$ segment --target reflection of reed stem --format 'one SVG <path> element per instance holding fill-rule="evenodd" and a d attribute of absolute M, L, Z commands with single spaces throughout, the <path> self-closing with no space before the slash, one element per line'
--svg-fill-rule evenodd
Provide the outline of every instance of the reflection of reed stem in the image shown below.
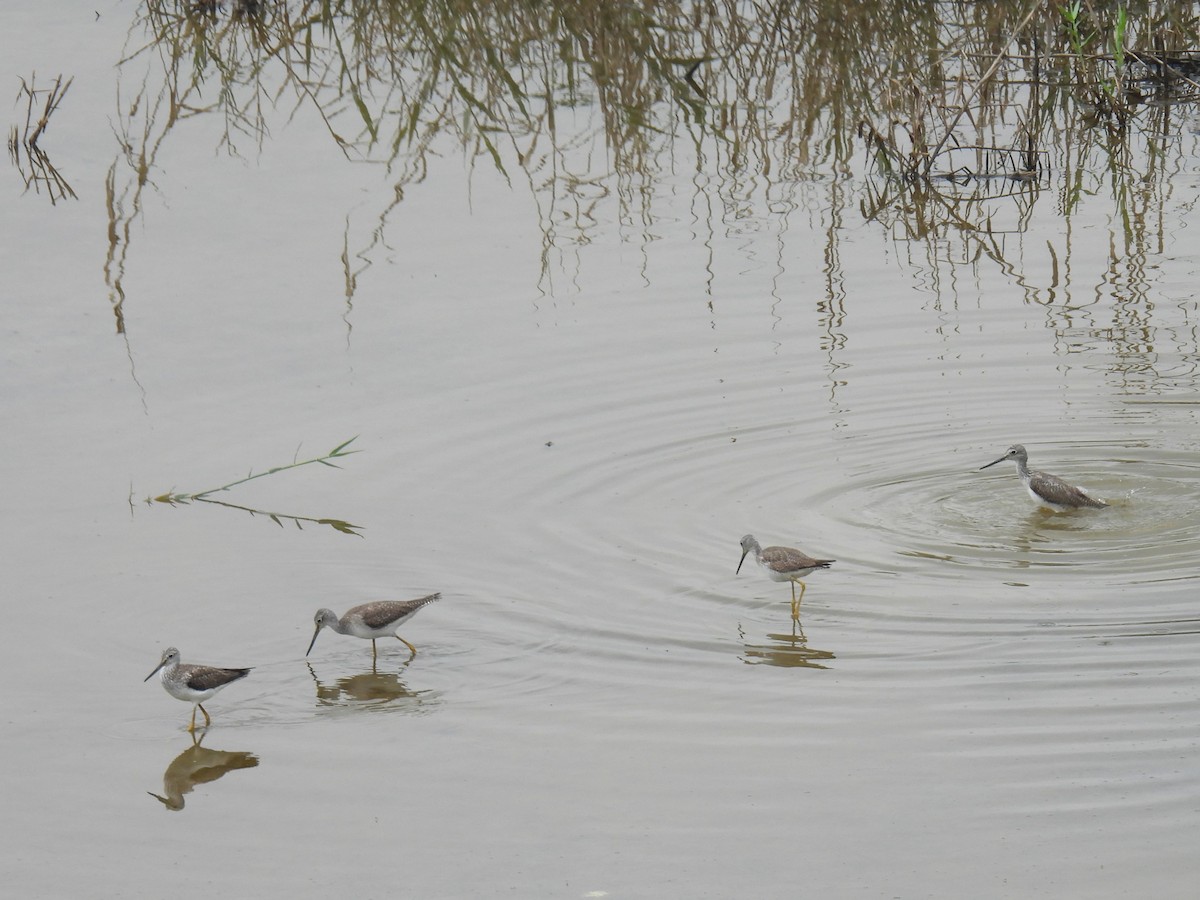
<path fill-rule="evenodd" d="M 106 269 L 122 329 L 121 278 L 130 233 L 162 143 L 184 117 L 224 116 L 223 147 L 236 154 L 240 134 L 261 145 L 276 106 L 290 116 L 314 112 L 345 157 L 386 163 L 393 179 L 362 235 L 348 223 L 336 253 L 343 259 L 348 317 L 359 277 L 386 242 L 390 219 L 449 143 L 459 145 L 470 169 L 480 162 L 532 193 L 542 235 L 540 288 L 554 292 L 550 270 L 593 241 L 606 203 L 629 233 L 653 234 L 662 175 L 692 169 L 699 207 L 719 216 L 780 215 L 774 201 L 820 173 L 853 174 L 863 144 L 886 185 L 870 185 L 860 207 L 867 218 L 895 217 L 908 237 L 935 241 L 950 229 L 1000 255 L 988 200 L 1007 199 L 1020 229 L 1047 181 L 1047 148 L 1061 148 L 1066 212 L 1091 189 L 1080 180 L 1110 170 L 1114 204 L 1125 204 L 1149 183 L 1131 164 L 1140 118 L 1146 133 L 1167 133 L 1166 106 L 1197 100 L 1200 65 L 1192 54 L 1166 50 L 1198 44 L 1194 4 L 1173 0 L 1130 10 L 1084 0 L 917 4 L 910 1 L 696 4 L 670 0 L 449 3 L 404 0 L 326 4 L 308 0 L 192 4 L 144 0 L 129 34 L 121 79 L 133 81 L 135 61 L 147 68 L 117 120 L 128 186 L 110 178 L 113 261 Z M 1159 75 L 1155 103 L 1139 101 L 1143 71 Z M 1122 214 L 1133 247 L 1156 243 L 1133 235 L 1147 220 Z M 1172 168 L 1152 151 L 1149 168 L 1160 182 Z M 973 160 L 957 150 L 979 147 Z M 838 199 L 856 207 L 849 191 Z"/>
<path fill-rule="evenodd" d="M 942 138 L 926 158 L 926 172 L 933 159 L 941 152 L 975 99 L 1005 61 L 1007 50 L 1018 38 L 1037 12 L 1043 9 L 1044 5 L 1040 0 L 1033 0 L 1028 11 L 1014 30 L 1002 49 L 996 56 L 988 68 L 973 85 L 969 94 L 961 103 L 957 112 L 947 125 Z"/>
<path fill-rule="evenodd" d="M 27 83 L 22 77 L 18 98 L 26 97 L 26 114 L 24 130 L 20 133 L 15 125 L 10 133 L 9 144 L 10 156 L 24 179 L 27 191 L 31 187 L 38 193 L 45 187 L 52 204 L 67 197 L 78 199 L 70 185 L 51 161 L 47 153 L 38 146 L 38 141 L 46 130 L 51 117 L 65 97 L 74 79 L 69 79 L 64 86 L 61 74 L 57 77 L 53 86 L 48 90 L 37 90 L 35 73 Z M 40 115 L 34 124 L 35 103 L 40 95 L 45 95 Z M 24 164 L 21 153 L 24 149 Z"/>

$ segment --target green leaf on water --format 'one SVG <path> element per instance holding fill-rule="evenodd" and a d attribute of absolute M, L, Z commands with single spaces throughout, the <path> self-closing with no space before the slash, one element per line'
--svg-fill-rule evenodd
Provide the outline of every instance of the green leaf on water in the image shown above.
<path fill-rule="evenodd" d="M 327 454 L 328 457 L 333 457 L 341 455 L 347 455 L 351 453 L 361 452 L 356 450 L 343 453 L 344 449 L 357 439 L 357 435 L 340 444 Z"/>
<path fill-rule="evenodd" d="M 362 536 L 359 532 L 362 526 L 356 526 L 342 520 L 332 519 L 320 519 L 315 521 L 319 524 L 328 525 L 336 530 L 340 532 L 357 536 Z"/>

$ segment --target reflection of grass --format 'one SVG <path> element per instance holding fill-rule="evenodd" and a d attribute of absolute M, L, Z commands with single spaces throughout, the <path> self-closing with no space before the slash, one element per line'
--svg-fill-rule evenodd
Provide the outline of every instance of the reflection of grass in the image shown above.
<path fill-rule="evenodd" d="M 32 188 L 39 193 L 45 188 L 52 204 L 67 197 L 78 199 L 67 180 L 51 162 L 49 156 L 39 145 L 39 140 L 48 127 L 51 116 L 65 97 L 73 81 L 69 78 L 64 86 L 62 75 L 58 76 L 50 89 L 37 89 L 35 74 L 27 83 L 22 77 L 18 100 L 26 98 L 26 110 L 24 130 L 12 126 L 8 144 L 10 156 L 25 182 L 26 190 Z M 41 104 L 40 116 L 35 104 Z"/>
<path fill-rule="evenodd" d="M 1087 45 L 1091 42 L 1093 35 L 1084 35 L 1083 31 L 1082 20 L 1083 13 L 1082 0 L 1073 0 L 1061 9 L 1065 33 L 1072 53 L 1079 58 L 1084 58 Z"/>
<path fill-rule="evenodd" d="M 1120 3 L 1113 9 L 1105 8 L 1099 24 L 1089 28 L 1093 23 L 1085 23 L 1085 11 L 1082 0 L 1073 0 L 1060 9 L 1062 28 L 1073 64 L 1074 86 L 1079 93 L 1085 107 L 1090 107 L 1091 117 L 1097 124 L 1104 124 L 1113 129 L 1123 129 L 1135 112 L 1136 100 L 1126 94 L 1126 66 L 1130 28 L 1128 10 Z M 1102 26 L 1110 34 L 1108 55 L 1087 50 L 1093 42 Z"/>
<path fill-rule="evenodd" d="M 981 4 L 916 5 L 900 0 L 855 4 L 817 0 L 808 4 L 768 2 L 746 6 L 697 6 L 675 0 L 631 0 L 621 3 L 506 0 L 474 4 L 396 0 L 325 5 L 301 2 L 233 3 L 227 16 L 209 3 L 203 15 L 182 13 L 178 4 L 148 0 L 140 6 L 123 69 L 142 56 L 167 60 L 170 121 L 208 112 L 225 117 L 225 145 L 236 153 L 239 134 L 261 143 L 268 131 L 265 102 L 314 110 L 344 154 L 389 162 L 401 176 L 396 188 L 423 177 L 430 147 L 440 133 L 456 137 L 471 160 L 487 159 L 509 180 L 520 165 L 535 185 L 554 185 L 558 203 L 577 201 L 585 222 L 596 175 L 567 163 L 580 138 L 571 127 L 581 121 L 603 138 L 622 204 L 645 202 L 635 187 L 671 165 L 671 142 L 681 137 L 713 142 L 714 164 L 740 177 L 802 178 L 821 161 L 843 171 L 849 163 L 856 126 L 881 163 L 908 176 L 929 177 L 943 148 L 978 144 L 1001 152 L 1048 145 L 1064 130 L 1094 114 L 1098 94 L 1115 114 L 1131 111 L 1123 92 L 1125 62 L 1135 44 L 1184 43 L 1197 36 L 1191 4 L 1168 1 L 1151 13 L 1072 0 L 1062 6 L 1019 0 Z M 1048 116 L 1040 87 L 1057 80 L 1070 102 Z"/>
<path fill-rule="evenodd" d="M 311 464 L 319 464 L 340 468 L 332 461 L 359 451 L 345 449 L 357 438 L 351 438 L 321 456 L 276 467 L 238 479 L 221 486 L 193 493 L 180 493 L 173 491 L 145 499 L 147 503 L 162 503 L 170 505 L 184 505 L 194 502 L 204 502 L 244 511 L 254 515 L 264 515 L 282 527 L 284 520 L 292 521 L 300 529 L 304 522 L 329 526 L 340 532 L 360 536 L 359 531 L 363 528 L 338 519 L 305 517 L 262 510 L 215 499 L 210 496 L 253 480 Z"/>
<path fill-rule="evenodd" d="M 842 224 L 847 214 L 894 222 L 908 239 L 927 242 L 937 256 L 948 235 L 979 245 L 1007 271 L 1022 271 L 1019 246 L 997 240 L 997 210 L 1023 232 L 1035 207 L 1063 201 L 1050 215 L 1071 216 L 1081 199 L 1108 190 L 1130 252 L 1163 245 L 1161 210 L 1170 177 L 1187 167 L 1186 142 L 1158 137 L 1181 133 L 1180 104 L 1200 100 L 1200 59 L 1181 49 L 1200 45 L 1195 3 L 1169 0 L 1150 5 L 1073 0 L 930 4 L 899 0 L 698 4 L 676 0 L 492 0 L 488 3 L 388 0 L 191 3 L 144 0 L 136 5 L 123 60 L 116 130 L 123 151 L 109 176 L 110 258 L 105 269 L 121 331 L 125 257 L 169 132 L 200 116 L 224 122 L 220 145 L 235 154 L 287 136 L 277 122 L 312 116 L 346 158 L 386 163 L 389 177 L 365 226 L 356 213 L 339 247 L 349 311 L 360 276 L 389 246 L 389 227 L 412 187 L 457 144 L 471 178 L 476 164 L 493 168 L 515 189 L 529 190 L 542 232 L 540 289 L 554 293 L 553 269 L 569 272 L 608 218 L 621 222 L 622 240 L 652 241 L 675 222 L 658 216 L 665 180 L 693 170 L 697 232 L 715 232 L 746 218 L 780 219 L 815 201 L 822 178 L 834 176 L 820 214 Z M 876 175 L 862 192 L 853 188 L 864 150 Z M 828 229 L 826 258 L 839 259 L 840 225 Z M 1061 177 L 1061 194 L 1046 188 Z"/>

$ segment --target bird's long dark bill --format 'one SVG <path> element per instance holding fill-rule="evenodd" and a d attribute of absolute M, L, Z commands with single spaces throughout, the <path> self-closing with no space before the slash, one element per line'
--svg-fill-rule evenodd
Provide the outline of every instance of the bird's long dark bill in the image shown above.
<path fill-rule="evenodd" d="M 166 663 L 164 661 L 159 664 L 143 681 L 146 682 L 160 671 Z"/>
<path fill-rule="evenodd" d="M 980 471 L 981 471 L 1003 461 L 1007 458 L 1007 454 L 998 459 L 984 466 L 980 467 Z"/>
<path fill-rule="evenodd" d="M 743 554 L 736 570 L 735 569 L 735 574 L 740 573 L 740 568 L 749 552 L 749 550 L 743 552 Z"/>
<path fill-rule="evenodd" d="M 317 627 L 315 631 L 311 642 L 305 655 L 307 657 L 311 651 L 312 647 L 315 645 L 315 641 L 320 632 L 320 627 Z"/>

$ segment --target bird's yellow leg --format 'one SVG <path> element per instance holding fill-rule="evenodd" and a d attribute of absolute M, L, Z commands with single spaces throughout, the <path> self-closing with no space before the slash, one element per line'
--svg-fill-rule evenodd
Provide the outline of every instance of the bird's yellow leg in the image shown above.
<path fill-rule="evenodd" d="M 193 707 L 193 712 L 190 723 L 188 729 L 189 733 L 194 733 L 195 727 L 195 722 L 196 706 Z"/>
<path fill-rule="evenodd" d="M 196 704 L 202 713 L 203 712 L 205 719 L 205 726 L 206 728 L 211 725 L 211 719 L 206 709 L 200 704 Z"/>
<path fill-rule="evenodd" d="M 373 663 L 377 659 L 377 655 L 376 640 L 372 637 L 372 641 Z"/>
<path fill-rule="evenodd" d="M 415 656 L 417 652 L 415 646 L 408 642 L 408 641 L 397 634 L 394 636 L 408 647 L 412 655 Z"/>
<path fill-rule="evenodd" d="M 790 584 L 792 593 L 791 604 L 791 616 L 794 621 L 798 619 L 798 604 L 795 591 L 795 581 L 793 580 L 789 582 Z"/>
<path fill-rule="evenodd" d="M 798 617 L 800 605 L 802 601 L 803 595 L 806 589 L 806 585 L 802 580 L 800 583 L 801 592 L 800 590 L 800 596 L 796 603 L 796 612 Z"/>

